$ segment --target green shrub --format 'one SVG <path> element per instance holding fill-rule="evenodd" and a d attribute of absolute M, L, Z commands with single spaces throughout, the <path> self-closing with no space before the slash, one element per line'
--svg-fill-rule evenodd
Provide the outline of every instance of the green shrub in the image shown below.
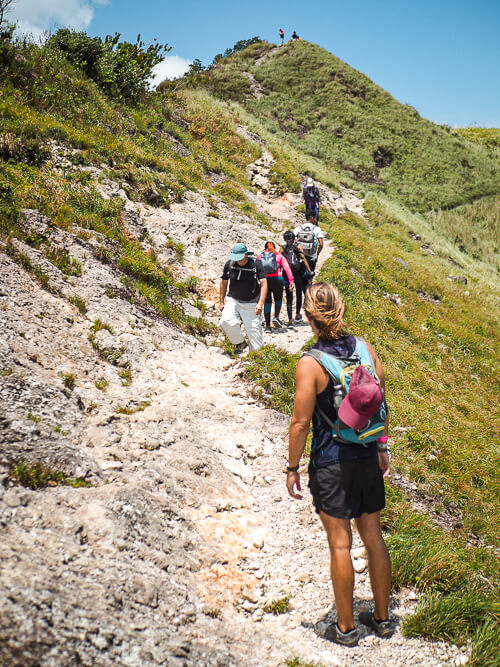
<path fill-rule="evenodd" d="M 146 48 L 139 35 L 135 44 L 120 40 L 120 35 L 108 36 L 103 40 L 99 37 L 90 37 L 85 33 L 63 28 L 57 31 L 47 42 L 47 48 L 59 51 L 70 62 L 81 70 L 103 90 L 115 98 L 137 102 L 145 93 L 155 65 L 162 61 L 165 53 L 172 49 L 167 44 L 163 45 L 156 42 Z"/>

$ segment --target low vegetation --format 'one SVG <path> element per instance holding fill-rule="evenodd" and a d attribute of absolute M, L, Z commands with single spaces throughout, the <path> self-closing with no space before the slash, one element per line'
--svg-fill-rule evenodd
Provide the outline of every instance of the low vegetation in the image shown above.
<path fill-rule="evenodd" d="M 286 613 L 290 610 L 290 604 L 289 604 L 291 596 L 289 595 L 285 595 L 280 598 L 274 599 L 264 606 L 264 611 L 271 614 L 276 615 L 280 615 Z"/>
<path fill-rule="evenodd" d="M 52 469 L 40 463 L 31 464 L 26 462 L 20 462 L 11 468 L 10 475 L 10 479 L 24 486 L 34 490 L 63 485 L 71 486 L 75 488 L 85 487 L 89 487 L 92 485 L 83 478 L 72 478 L 64 473 Z"/>

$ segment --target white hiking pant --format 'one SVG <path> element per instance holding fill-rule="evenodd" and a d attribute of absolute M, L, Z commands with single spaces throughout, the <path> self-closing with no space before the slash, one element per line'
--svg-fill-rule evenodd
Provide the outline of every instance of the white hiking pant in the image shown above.
<path fill-rule="evenodd" d="M 240 325 L 240 320 L 242 321 L 248 338 L 250 352 L 259 349 L 263 344 L 262 317 L 255 314 L 255 309 L 258 302 L 241 302 L 231 297 L 227 297 L 222 313 L 219 325 L 226 335 L 230 342 L 234 345 L 240 344 L 245 340 Z"/>

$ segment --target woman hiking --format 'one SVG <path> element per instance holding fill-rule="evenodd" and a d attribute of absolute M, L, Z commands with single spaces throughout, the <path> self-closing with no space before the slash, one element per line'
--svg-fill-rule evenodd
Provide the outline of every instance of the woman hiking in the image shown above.
<path fill-rule="evenodd" d="M 283 324 L 279 318 L 281 310 L 284 284 L 283 273 L 284 271 L 291 289 L 294 289 L 294 277 L 287 261 L 281 253 L 277 251 L 274 241 L 267 241 L 264 250 L 258 257 L 266 273 L 267 283 L 267 295 L 264 304 L 265 332 L 271 334 L 271 318 L 272 300 L 274 296 L 274 315 L 272 322 L 275 328 L 282 328 Z"/>
<path fill-rule="evenodd" d="M 296 294 L 295 319 L 293 319 L 293 290 L 290 285 L 289 281 L 285 278 L 285 289 L 287 305 L 288 322 L 286 326 L 291 327 L 294 323 L 298 323 L 302 321 L 301 311 L 303 298 L 309 279 L 313 275 L 306 257 L 300 244 L 296 243 L 295 239 L 295 235 L 291 230 L 287 230 L 284 234 L 285 245 L 280 248 L 280 252 L 287 261 L 293 274 Z"/>
<path fill-rule="evenodd" d="M 317 283 L 308 288 L 305 301 L 305 311 L 317 341 L 314 347 L 299 360 L 296 370 L 296 393 L 289 437 L 289 459 L 286 484 L 289 494 L 296 499 L 302 499 L 298 467 L 306 443 L 311 418 L 313 422 L 313 438 L 309 468 L 309 486 L 315 507 L 327 534 L 331 558 L 331 573 L 338 621 L 327 629 L 325 638 L 345 646 L 354 646 L 359 642 L 353 615 L 354 575 L 350 552 L 352 544 L 351 519 L 355 520 L 357 529 L 367 551 L 369 572 L 374 601 L 374 611 L 359 613 L 359 620 L 382 638 L 389 637 L 393 631 L 388 616 L 388 607 L 391 583 L 391 567 L 389 555 L 381 532 L 380 512 L 385 506 L 384 480 L 390 471 L 387 441 L 388 421 L 384 396 L 384 373 L 378 357 L 370 344 L 346 333 L 344 321 L 345 306 L 338 289 L 331 284 Z M 337 367 L 342 359 L 346 364 L 353 363 L 357 366 L 351 376 L 348 393 L 342 398 L 342 388 L 325 369 L 323 363 L 331 365 L 332 357 Z M 363 446 L 357 442 L 349 442 L 348 438 L 362 435 L 367 432 L 384 434 Z M 378 428 L 373 428 L 375 408 L 379 419 Z"/>

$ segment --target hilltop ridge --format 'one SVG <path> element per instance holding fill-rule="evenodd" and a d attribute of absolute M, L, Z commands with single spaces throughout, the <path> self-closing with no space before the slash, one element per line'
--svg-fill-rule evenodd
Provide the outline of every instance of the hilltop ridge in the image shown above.
<path fill-rule="evenodd" d="M 400 103 L 367 77 L 319 46 L 305 41 L 298 41 L 277 47 L 266 42 L 256 43 L 225 58 L 220 59 L 209 70 L 189 79 L 188 86 L 201 86 L 222 99 L 237 100 L 270 132 L 304 153 L 333 168 L 343 178 L 363 189 L 382 191 L 415 211 L 425 212 L 430 209 L 448 209 L 491 194 L 499 194 L 500 170 L 500 154 L 497 149 L 474 144 L 450 128 L 437 125 L 421 117 L 413 107 Z"/>

